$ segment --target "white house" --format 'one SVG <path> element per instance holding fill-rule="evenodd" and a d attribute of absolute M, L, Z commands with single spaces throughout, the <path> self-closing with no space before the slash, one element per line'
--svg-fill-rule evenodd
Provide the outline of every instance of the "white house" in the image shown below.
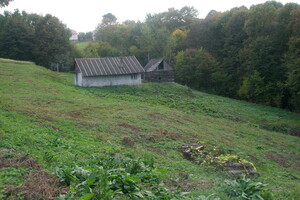
<path fill-rule="evenodd" d="M 70 38 L 68 39 L 73 42 L 77 42 L 78 40 L 78 34 L 75 30 L 71 30 L 71 34 L 72 34 Z"/>
<path fill-rule="evenodd" d="M 74 82 L 76 86 L 91 87 L 113 86 L 115 85 L 137 85 L 141 84 L 141 74 L 145 71 L 135 56 L 125 56 L 123 57 L 116 57 L 94 58 L 75 58 L 75 62 L 74 71 L 75 71 L 74 78 Z"/>

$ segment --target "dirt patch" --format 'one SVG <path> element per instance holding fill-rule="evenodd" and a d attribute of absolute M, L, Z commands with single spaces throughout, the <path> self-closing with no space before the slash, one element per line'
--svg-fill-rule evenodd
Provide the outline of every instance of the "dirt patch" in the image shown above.
<path fill-rule="evenodd" d="M 10 158 L 5 157 L 7 156 L 1 155 L 0 158 L 0 168 L 9 167 L 25 167 L 30 169 L 34 169 L 37 170 L 41 168 L 39 164 L 35 161 L 29 157 L 27 156 L 18 156 Z"/>
<path fill-rule="evenodd" d="M 184 124 L 182 121 L 178 120 L 162 114 L 158 113 L 152 113 L 148 115 L 151 117 L 157 119 L 162 119 L 167 120 L 172 122 L 176 122 L 182 124 Z"/>
<path fill-rule="evenodd" d="M 267 158 L 272 161 L 277 163 L 282 166 L 286 168 L 290 168 L 291 166 L 288 160 L 288 159 L 281 155 L 273 151 L 272 152 L 268 152 L 266 155 Z"/>
<path fill-rule="evenodd" d="M 126 123 L 119 123 L 118 126 L 119 126 L 130 129 L 135 132 L 138 132 L 142 130 L 138 127 L 133 125 L 130 125 Z"/>
<path fill-rule="evenodd" d="M 146 138 L 147 141 L 150 142 L 154 142 L 159 141 L 166 138 L 168 139 L 175 140 L 183 140 L 183 136 L 182 135 L 178 133 L 170 132 L 164 129 L 154 129 L 156 130 L 151 130 L 149 131 L 155 134 L 153 135 L 148 135 Z"/>
<path fill-rule="evenodd" d="M 37 118 L 42 119 L 48 121 L 53 121 L 54 120 L 53 117 L 47 116 L 40 116 Z"/>
<path fill-rule="evenodd" d="M 178 133 L 171 132 L 164 129 L 160 129 L 153 132 L 156 133 L 158 135 L 164 136 L 170 138 L 172 140 L 179 140 L 183 139 L 183 136 Z"/>
<path fill-rule="evenodd" d="M 60 195 L 61 194 L 66 194 L 68 191 L 68 187 L 60 182 L 54 177 L 41 167 L 38 163 L 28 156 L 21 156 L 19 152 L 15 150 L 2 148 L 0 151 L 2 153 L 0 156 L 0 168 L 11 167 L 15 168 L 22 167 L 27 168 L 28 173 L 24 177 L 25 182 L 22 186 L 18 187 L 14 187 L 10 185 L 6 187 L 4 192 L 7 197 L 8 194 L 11 198 L 9 199 L 19 199 L 20 196 L 24 198 L 30 200 L 32 199 L 37 200 L 51 200 Z"/>
<path fill-rule="evenodd" d="M 83 114 L 82 112 L 77 110 L 72 110 L 74 111 L 67 111 L 65 114 L 72 118 L 80 118 L 84 115 Z"/>
<path fill-rule="evenodd" d="M 290 168 L 295 170 L 300 171 L 300 160 L 299 155 L 291 153 L 286 153 L 283 155 L 281 155 L 276 152 L 272 151 L 273 152 L 268 152 L 266 155 L 267 158 L 272 161 L 277 163 L 282 166 L 286 168 Z"/>
<path fill-rule="evenodd" d="M 68 192 L 68 188 L 64 185 L 60 183 L 59 182 L 56 178 L 50 175 L 47 171 L 43 170 L 39 170 L 39 171 L 29 173 L 25 178 L 25 183 L 20 187 L 16 188 L 12 191 L 11 192 L 12 195 L 16 195 L 21 194 L 25 199 L 46 200 L 51 200 L 60 195 L 61 194 L 65 194 Z"/>

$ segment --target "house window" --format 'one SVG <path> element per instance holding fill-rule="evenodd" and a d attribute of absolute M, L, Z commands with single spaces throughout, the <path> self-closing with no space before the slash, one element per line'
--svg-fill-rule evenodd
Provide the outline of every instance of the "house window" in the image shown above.
<path fill-rule="evenodd" d="M 138 76 L 136 75 L 138 74 L 131 74 L 131 79 L 135 80 L 135 78 L 136 80 Z"/>

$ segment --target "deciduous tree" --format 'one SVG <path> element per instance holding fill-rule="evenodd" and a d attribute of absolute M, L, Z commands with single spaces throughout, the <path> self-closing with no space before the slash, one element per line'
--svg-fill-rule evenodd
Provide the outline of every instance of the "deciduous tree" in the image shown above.
<path fill-rule="evenodd" d="M 218 65 L 217 61 L 206 51 L 202 48 L 198 50 L 192 49 L 188 49 L 184 51 L 179 52 L 176 57 L 176 65 L 175 65 L 177 81 L 181 83 L 189 86 L 196 89 L 200 89 L 206 91 L 213 90 L 214 85 L 212 76 L 216 69 Z"/>
<path fill-rule="evenodd" d="M 14 0 L 0 0 L 0 7 L 4 7 L 10 5 L 8 4 Z"/>

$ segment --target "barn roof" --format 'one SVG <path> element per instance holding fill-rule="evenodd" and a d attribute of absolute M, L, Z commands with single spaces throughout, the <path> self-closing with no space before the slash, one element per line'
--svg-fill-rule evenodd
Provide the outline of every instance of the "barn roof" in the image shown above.
<path fill-rule="evenodd" d="M 123 56 L 121 57 L 116 57 L 94 58 L 75 58 L 75 71 L 80 72 L 85 76 L 100 76 L 113 75 L 132 74 L 144 72 L 143 68 L 135 56 Z"/>
<path fill-rule="evenodd" d="M 164 68 L 164 70 L 173 70 L 173 69 L 170 65 L 165 62 L 163 58 L 154 58 L 156 59 L 151 59 L 144 68 L 146 72 L 150 72 L 156 70 L 159 65 L 163 62 Z"/>

